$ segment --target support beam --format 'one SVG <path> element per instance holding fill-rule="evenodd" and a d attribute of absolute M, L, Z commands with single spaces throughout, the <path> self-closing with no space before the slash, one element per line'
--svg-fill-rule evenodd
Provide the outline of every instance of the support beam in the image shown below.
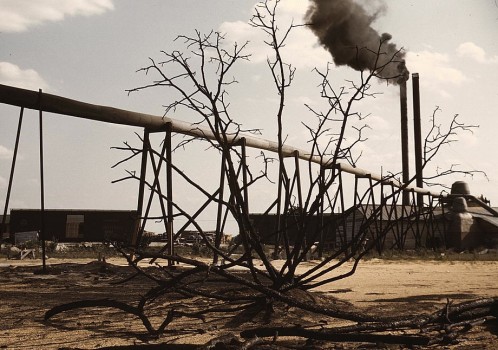
<path fill-rule="evenodd" d="M 40 165 L 40 201 L 41 207 L 40 216 L 40 232 L 42 247 L 42 272 L 45 273 L 46 271 L 46 265 L 45 242 L 45 203 L 44 180 L 44 173 L 43 140 L 43 133 L 42 110 L 40 107 L 39 112 L 39 145 Z M 42 91 L 40 88 L 39 93 L 39 104 L 41 107 L 42 101 Z"/>
<path fill-rule="evenodd" d="M 221 156 L 220 180 L 218 192 L 218 199 L 219 201 L 217 205 L 216 233 L 215 234 L 215 246 L 218 250 L 220 248 L 223 232 L 223 226 L 222 222 L 223 218 L 223 208 L 224 192 L 226 172 L 225 164 L 226 160 L 224 152 Z M 218 256 L 217 252 L 214 252 L 213 259 L 213 264 L 216 264 L 218 261 Z"/>
<path fill-rule="evenodd" d="M 166 160 L 167 194 L 167 230 L 168 252 L 170 256 L 174 256 L 174 243 L 173 220 L 173 198 L 172 165 L 172 127 L 171 123 L 166 123 L 166 134 L 165 138 L 166 150 Z M 173 261 L 168 259 L 168 266 L 173 266 Z"/>
<path fill-rule="evenodd" d="M 4 228 L 6 228 L 6 219 L 7 217 L 9 204 L 12 185 L 16 162 L 18 152 L 18 148 L 20 137 L 23 118 L 24 111 L 24 107 L 21 107 L 18 125 L 15 144 L 14 149 L 12 162 L 7 192 L 4 209 L 2 220 L 0 228 L 0 239 L 3 238 Z"/>
<path fill-rule="evenodd" d="M 136 229 L 132 238 L 131 244 L 137 247 L 140 242 L 142 233 L 141 232 L 141 224 L 143 212 L 143 204 L 144 198 L 145 184 L 147 165 L 148 150 L 149 140 L 149 131 L 146 129 L 144 129 L 144 134 L 142 142 L 142 155 L 141 162 L 140 179 L 138 196 L 137 205 L 137 218 Z"/>

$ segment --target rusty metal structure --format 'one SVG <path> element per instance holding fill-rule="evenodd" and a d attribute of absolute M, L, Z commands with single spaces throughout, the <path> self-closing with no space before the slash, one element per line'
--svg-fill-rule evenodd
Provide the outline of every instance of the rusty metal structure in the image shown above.
<path fill-rule="evenodd" d="M 286 160 L 293 163 L 294 172 L 288 179 L 290 191 L 297 199 L 297 209 L 304 207 L 300 163 L 315 164 L 319 167 L 323 185 L 330 171 L 338 175 L 339 182 L 332 188 L 327 189 L 318 212 L 322 225 L 318 225 L 314 236 L 317 243 L 319 256 L 323 255 L 323 250 L 346 244 L 354 239 L 358 229 L 368 223 L 370 234 L 378 252 L 391 248 L 404 249 L 409 240 L 414 247 L 439 244 L 444 245 L 446 229 L 444 219 L 445 206 L 441 205 L 443 197 L 440 193 L 422 188 L 417 176 L 417 186 L 412 186 L 404 176 L 402 182 L 344 163 L 337 163 L 331 168 L 332 160 L 283 144 L 282 153 Z M 145 114 L 104 106 L 95 105 L 37 91 L 26 90 L 0 84 L 0 103 L 21 107 L 15 147 L 4 214 L 6 218 L 15 165 L 24 109 L 39 110 L 41 196 L 40 200 L 42 220 L 41 239 L 45 240 L 43 224 L 44 207 L 43 168 L 43 113 L 47 112 L 98 121 L 139 127 L 143 128 L 143 140 L 137 211 L 141 221 L 137 225 L 135 243 L 139 242 L 149 216 L 154 193 L 158 195 L 167 236 L 166 248 L 169 255 L 174 255 L 175 239 L 188 228 L 209 204 L 217 203 L 215 247 L 219 247 L 229 211 L 220 204 L 229 197 L 225 192 L 225 161 L 221 158 L 218 188 L 196 212 L 185 214 L 188 219 L 186 224 L 175 231 L 173 222 L 178 210 L 174 204 L 175 194 L 173 180 L 174 164 L 171 138 L 173 133 L 188 135 L 201 140 L 212 140 L 217 137 L 209 129 L 170 118 Z M 244 210 L 249 213 L 249 196 L 248 175 L 246 161 L 248 149 L 277 152 L 279 147 L 276 142 L 247 135 L 226 135 L 229 146 L 240 149 L 241 159 L 237 174 L 241 182 L 242 194 L 247 206 Z M 281 241 L 287 238 L 286 232 L 290 229 L 289 213 L 277 210 L 275 254 L 281 249 Z M 153 179 L 151 196 L 145 204 L 146 173 L 148 165 L 153 167 Z M 153 150 L 149 136 L 153 133 L 164 133 L 164 142 L 161 151 Z M 354 188 L 348 190 L 342 180 L 344 176 L 354 176 Z M 278 207 L 283 199 L 279 191 L 278 199 L 267 209 L 266 214 Z M 406 114 L 406 85 L 402 91 L 402 112 Z M 331 231 L 326 218 L 339 213 Z M 164 186 L 159 175 L 163 165 L 166 170 L 166 182 Z M 353 206 L 348 210 L 345 205 L 353 198 Z M 417 175 L 421 172 L 417 166 Z M 158 162 L 155 155 L 160 155 Z M 218 259 L 215 253 L 214 262 Z"/>

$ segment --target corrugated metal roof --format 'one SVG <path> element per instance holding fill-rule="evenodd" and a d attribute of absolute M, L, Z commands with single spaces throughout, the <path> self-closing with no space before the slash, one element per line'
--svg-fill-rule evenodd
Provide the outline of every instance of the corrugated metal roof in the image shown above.
<path fill-rule="evenodd" d="M 468 207 L 468 212 L 475 218 L 479 221 L 483 221 L 496 227 L 498 227 L 498 217 L 497 217 L 492 214 L 487 210 L 485 208 L 479 207 Z M 492 209 L 497 210 L 497 207 Z"/>
<path fill-rule="evenodd" d="M 491 216 L 489 215 L 473 214 L 473 216 L 479 220 L 485 221 L 486 222 L 494 226 L 498 227 L 498 217 Z"/>
<path fill-rule="evenodd" d="M 131 213 L 138 212 L 135 210 L 125 210 L 103 209 L 49 209 L 45 208 L 44 210 L 47 212 L 66 212 L 70 213 L 74 212 L 77 213 L 83 212 L 87 213 L 98 212 L 108 212 Z M 32 211 L 40 211 L 40 209 L 28 209 L 24 208 L 22 209 L 11 209 L 11 213 L 13 211 L 21 212 L 26 211 L 34 212 Z"/>
<path fill-rule="evenodd" d="M 468 207 L 467 210 L 470 214 L 475 215 L 486 216 L 490 217 L 494 217 L 495 216 L 486 209 L 487 208 L 479 207 L 475 207 L 471 206 L 473 207 Z M 491 208 L 493 209 L 497 211 L 498 211 L 498 208 Z"/>

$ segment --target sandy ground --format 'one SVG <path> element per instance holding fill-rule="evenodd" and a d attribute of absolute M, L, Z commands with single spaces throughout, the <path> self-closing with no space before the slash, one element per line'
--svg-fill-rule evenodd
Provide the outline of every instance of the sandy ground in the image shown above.
<path fill-rule="evenodd" d="M 114 283 L 130 273 L 123 258 L 107 259 L 114 266 L 106 274 L 99 273 L 98 265 L 88 259 L 71 260 L 49 259 L 47 264 L 61 273 L 45 275 L 32 273 L 41 265 L 40 260 L 0 260 L 0 348 L 15 349 L 89 349 L 108 346 L 142 344 L 151 340 L 144 338 L 146 332 L 141 322 L 136 318 L 112 309 L 90 309 L 68 312 L 56 316 L 49 321 L 43 321 L 44 313 L 51 307 L 72 301 L 84 299 L 114 298 L 133 304 L 143 292 L 147 281 L 137 281 L 123 285 Z M 319 288 L 317 290 L 368 310 L 384 314 L 396 314 L 403 312 L 435 311 L 443 306 L 448 298 L 457 302 L 483 297 L 498 296 L 498 262 L 398 261 L 389 261 L 373 259 L 361 263 L 353 276 Z M 172 322 L 161 340 L 173 343 L 204 343 L 212 337 L 237 330 L 225 317 L 214 317 L 206 322 L 189 319 L 180 319 Z M 498 349 L 498 335 L 495 329 L 488 329 L 484 326 L 467 335 L 460 346 L 448 347 L 452 349 Z M 318 262 L 308 262 L 303 268 L 309 268 Z M 345 266 L 336 273 L 345 272 L 351 266 Z M 170 299 L 169 303 L 182 303 Z"/>

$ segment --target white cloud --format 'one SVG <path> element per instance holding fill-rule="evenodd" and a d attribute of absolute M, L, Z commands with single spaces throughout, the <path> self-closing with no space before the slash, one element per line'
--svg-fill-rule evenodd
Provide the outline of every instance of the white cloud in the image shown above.
<path fill-rule="evenodd" d="M 471 42 L 465 42 L 467 43 L 460 44 L 458 48 L 457 49 L 457 54 L 462 57 L 468 57 L 482 63 L 486 60 L 486 54 L 484 50 L 480 47 Z"/>
<path fill-rule="evenodd" d="M 263 43 L 264 37 L 261 32 L 250 26 L 249 23 L 241 21 L 236 21 L 232 22 L 225 22 L 220 25 L 219 32 L 227 34 L 227 43 L 236 42 L 240 45 L 244 43 L 248 42 L 245 53 L 251 55 L 250 62 L 255 63 L 260 63 L 265 61 L 270 51 L 267 46 Z"/>
<path fill-rule="evenodd" d="M 471 42 L 466 42 L 459 45 L 456 51 L 459 56 L 469 58 L 479 63 L 498 63 L 498 56 L 488 57 L 484 49 L 475 44 Z"/>
<path fill-rule="evenodd" d="M 17 87 L 36 90 L 40 88 L 43 89 L 47 89 L 48 85 L 39 74 L 39 73 L 32 69 L 22 69 L 18 66 L 14 64 L 7 62 L 0 62 L 0 83 L 6 85 L 16 86 Z"/>
<path fill-rule="evenodd" d="M 421 84 L 437 93 L 442 97 L 447 97 L 450 95 L 446 90 L 451 86 L 460 86 L 468 80 L 468 79 L 463 72 L 453 66 L 450 57 L 446 54 L 425 50 L 424 51 L 414 52 L 408 52 L 406 56 L 407 65 L 411 72 L 415 72 L 419 73 L 423 79 L 421 79 Z"/>
<path fill-rule="evenodd" d="M 5 32 L 22 32 L 27 30 L 31 27 L 43 24 L 45 22 L 54 22 L 63 20 L 67 16 L 88 16 L 101 14 L 114 8 L 112 0 L 12 0 L 2 0 L 0 3 L 0 31 Z"/>
<path fill-rule="evenodd" d="M 289 62 L 298 68 L 308 68 L 312 69 L 316 67 L 321 68 L 325 67 L 327 63 L 332 61 L 331 54 L 318 44 L 317 39 L 311 31 L 304 27 L 296 28 L 295 32 L 282 52 L 289 60 Z"/>
<path fill-rule="evenodd" d="M 2 145 L 0 145 L 0 159 L 10 159 L 12 157 L 13 153 L 13 151 Z"/>
<path fill-rule="evenodd" d="M 370 115 L 364 120 L 369 127 L 377 132 L 383 132 L 388 131 L 392 129 L 391 124 L 384 118 L 380 116 L 376 115 Z"/>
<path fill-rule="evenodd" d="M 279 10 L 286 14 L 291 15 L 295 17 L 299 16 L 303 17 L 307 10 L 309 6 L 309 2 L 308 1 L 296 0 L 284 0 L 286 1 L 282 1 L 279 5 Z"/>
<path fill-rule="evenodd" d="M 332 59 L 329 53 L 319 45 L 316 37 L 310 30 L 302 26 L 293 29 L 287 39 L 285 47 L 282 50 L 284 61 L 291 64 L 297 68 L 306 68 L 323 67 Z M 273 53 L 271 49 L 263 42 L 269 38 L 260 29 L 250 26 L 247 22 L 239 21 L 233 22 L 223 22 L 218 30 L 223 33 L 227 33 L 227 38 L 230 42 L 235 41 L 239 43 L 249 42 L 246 53 L 251 54 L 250 63 L 257 63 L 266 62 L 268 57 L 272 57 Z M 287 0 L 281 2 L 277 10 L 277 22 L 280 29 L 279 34 L 284 35 L 284 30 L 291 24 L 298 25 L 303 23 L 303 18 L 309 4 L 305 1 L 299 0 Z"/>
<path fill-rule="evenodd" d="M 418 72 L 426 77 L 445 83 L 449 83 L 459 85 L 467 80 L 466 76 L 459 70 L 451 66 L 451 62 L 448 55 L 436 52 L 431 52 L 424 50 L 426 51 L 414 52 L 407 52 L 407 64 L 411 71 Z"/>

